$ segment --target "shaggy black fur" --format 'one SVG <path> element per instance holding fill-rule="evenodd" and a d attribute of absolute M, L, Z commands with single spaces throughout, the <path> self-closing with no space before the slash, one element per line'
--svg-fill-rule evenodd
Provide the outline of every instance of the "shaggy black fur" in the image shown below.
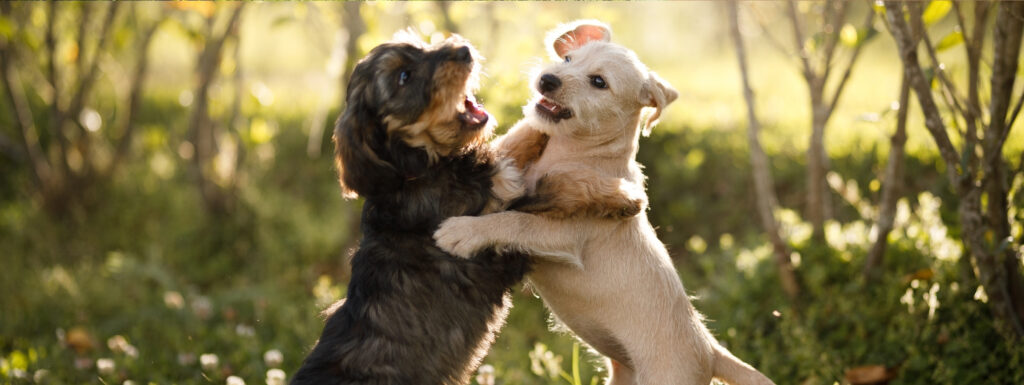
<path fill-rule="evenodd" d="M 448 61 L 465 60 L 459 44 L 450 43 L 435 48 L 406 44 L 387 44 L 376 48 L 356 66 L 347 93 L 348 106 L 336 125 L 335 140 L 343 187 L 366 198 L 362 216 L 363 239 L 352 260 L 352 275 L 345 301 L 328 318 L 320 339 L 293 378 L 292 384 L 465 384 L 487 351 L 508 310 L 510 287 L 520 281 L 529 268 L 526 255 L 486 249 L 468 260 L 454 257 L 437 248 L 431 235 L 442 221 L 450 216 L 479 215 L 493 198 L 491 177 L 496 173 L 494 152 L 479 142 L 430 162 L 425 150 L 408 146 L 398 134 L 387 134 L 384 117 L 399 118 L 408 124 L 427 111 L 435 87 L 443 87 L 425 80 Z M 413 76 L 401 76 L 402 68 L 413 68 Z M 408 67 L 394 65 L 395 57 L 401 57 Z M 393 78 L 408 78 L 401 88 Z"/>

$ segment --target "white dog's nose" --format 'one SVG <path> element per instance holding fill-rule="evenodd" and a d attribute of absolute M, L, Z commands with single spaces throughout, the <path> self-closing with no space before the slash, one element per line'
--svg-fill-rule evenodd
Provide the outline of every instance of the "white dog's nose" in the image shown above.
<path fill-rule="evenodd" d="M 556 90 L 560 87 L 562 83 L 560 79 L 554 75 L 550 74 L 545 74 L 540 77 L 540 80 L 538 86 L 542 93 L 550 92 Z"/>

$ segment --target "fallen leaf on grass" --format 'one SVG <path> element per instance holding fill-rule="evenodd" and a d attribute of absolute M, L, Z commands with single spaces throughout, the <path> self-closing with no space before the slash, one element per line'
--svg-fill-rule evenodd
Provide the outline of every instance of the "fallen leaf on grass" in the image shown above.
<path fill-rule="evenodd" d="M 885 366 L 877 365 L 866 365 L 847 369 L 845 373 L 845 378 L 848 383 L 855 385 L 863 385 L 870 384 L 885 383 L 893 377 L 892 373 L 889 372 Z"/>

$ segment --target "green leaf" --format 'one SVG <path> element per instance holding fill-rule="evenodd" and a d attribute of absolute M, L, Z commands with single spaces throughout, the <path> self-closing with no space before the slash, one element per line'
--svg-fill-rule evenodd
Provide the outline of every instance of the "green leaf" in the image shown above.
<path fill-rule="evenodd" d="M 16 27 L 13 22 L 6 17 L 0 15 L 0 35 L 1 35 L 9 39 L 13 36 Z"/>
<path fill-rule="evenodd" d="M 855 47 L 860 40 L 859 35 L 855 27 L 851 24 L 847 24 L 842 27 L 840 34 L 840 42 L 844 45 L 848 47 Z"/>
<path fill-rule="evenodd" d="M 281 16 L 273 20 L 271 24 L 271 28 L 276 28 L 281 26 L 290 24 L 296 21 L 294 16 L 290 15 L 284 15 L 286 16 Z"/>
<path fill-rule="evenodd" d="M 884 17 L 886 13 L 885 4 L 881 1 L 875 1 L 872 5 L 872 7 L 875 13 L 879 15 Z"/>
<path fill-rule="evenodd" d="M 939 41 L 935 48 L 937 52 L 941 52 L 948 49 L 956 46 L 960 44 L 964 41 L 962 32 L 958 28 L 948 34 Z"/>
<path fill-rule="evenodd" d="M 922 16 L 922 20 L 926 25 L 930 25 L 940 20 L 949 13 L 952 7 L 952 2 L 947 0 L 937 0 L 930 3 L 925 10 Z"/>

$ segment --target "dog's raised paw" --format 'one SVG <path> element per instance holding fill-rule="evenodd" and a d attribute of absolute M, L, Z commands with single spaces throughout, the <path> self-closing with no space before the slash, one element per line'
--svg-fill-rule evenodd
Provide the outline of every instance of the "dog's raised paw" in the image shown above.
<path fill-rule="evenodd" d="M 434 240 L 439 248 L 457 257 L 467 259 L 484 246 L 478 235 L 479 230 L 474 223 L 477 218 L 473 217 L 453 217 L 442 222 L 438 229 L 433 235 Z"/>

